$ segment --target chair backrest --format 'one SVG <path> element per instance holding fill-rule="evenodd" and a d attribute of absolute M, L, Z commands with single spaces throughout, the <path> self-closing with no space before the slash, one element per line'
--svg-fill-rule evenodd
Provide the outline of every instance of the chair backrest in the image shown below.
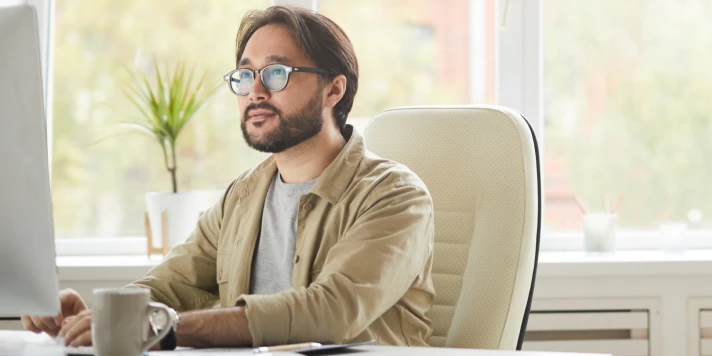
<path fill-rule="evenodd" d="M 538 149 L 533 130 L 520 114 L 510 109 L 493 106 L 452 106 L 448 107 L 411 107 L 391 109 L 380 113 L 369 122 L 364 137 L 368 149 L 378 155 L 405 164 L 423 179 L 433 197 L 435 210 L 435 240 L 433 278 L 436 294 L 435 304 L 428 315 L 434 325 L 434 333 L 428 342 L 433 346 L 514 350 L 521 348 L 534 286 L 540 228 L 541 194 Z"/>

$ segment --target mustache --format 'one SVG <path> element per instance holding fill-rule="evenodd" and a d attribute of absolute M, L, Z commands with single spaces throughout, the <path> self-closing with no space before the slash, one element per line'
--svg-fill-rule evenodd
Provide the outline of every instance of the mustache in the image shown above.
<path fill-rule="evenodd" d="M 281 113 L 277 108 L 270 104 L 265 102 L 262 102 L 258 103 L 252 103 L 248 105 L 244 111 L 243 116 L 243 121 L 247 119 L 249 116 L 249 112 L 256 109 L 260 109 L 273 111 L 277 116 L 282 117 Z"/>

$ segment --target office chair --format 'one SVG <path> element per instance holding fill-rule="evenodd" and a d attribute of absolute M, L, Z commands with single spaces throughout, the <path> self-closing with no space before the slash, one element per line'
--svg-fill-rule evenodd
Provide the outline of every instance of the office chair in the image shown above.
<path fill-rule="evenodd" d="M 369 122 L 364 135 L 367 148 L 378 155 L 405 164 L 423 179 L 433 197 L 435 213 L 435 238 L 433 280 L 436 293 L 435 304 L 427 316 L 433 321 L 434 331 L 429 341 L 430 346 L 514 350 L 521 350 L 533 293 L 538 254 L 541 217 L 541 185 L 538 146 L 532 128 L 520 114 L 510 109 L 493 106 L 451 106 L 447 107 L 406 107 L 382 111 Z"/>

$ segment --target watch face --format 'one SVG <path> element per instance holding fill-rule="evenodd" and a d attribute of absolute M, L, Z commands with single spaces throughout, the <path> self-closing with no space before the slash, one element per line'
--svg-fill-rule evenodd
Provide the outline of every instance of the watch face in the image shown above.
<path fill-rule="evenodd" d="M 159 312 L 155 312 L 150 316 L 149 320 L 153 327 L 159 330 L 162 330 L 166 325 L 170 325 L 166 319 L 166 317 L 165 313 Z"/>

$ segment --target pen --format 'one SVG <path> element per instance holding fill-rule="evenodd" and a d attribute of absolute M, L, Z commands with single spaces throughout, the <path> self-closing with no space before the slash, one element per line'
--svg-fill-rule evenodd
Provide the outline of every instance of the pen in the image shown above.
<path fill-rule="evenodd" d="M 293 344 L 276 346 L 266 347 L 258 347 L 253 350 L 255 354 L 259 353 L 276 352 L 284 352 L 300 350 L 305 349 L 309 349 L 318 347 L 323 346 L 319 343 L 312 342 Z"/>

